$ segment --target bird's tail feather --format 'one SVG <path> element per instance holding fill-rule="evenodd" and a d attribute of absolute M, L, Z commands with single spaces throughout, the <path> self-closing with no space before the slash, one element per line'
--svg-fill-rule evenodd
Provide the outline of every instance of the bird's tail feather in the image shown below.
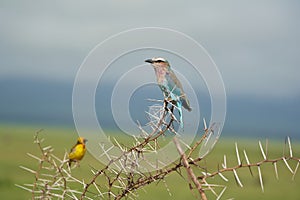
<path fill-rule="evenodd" d="M 183 98 L 182 101 L 182 105 L 185 109 L 189 111 L 189 112 L 193 110 L 192 109 L 190 106 L 189 101 L 185 98 Z"/>
<path fill-rule="evenodd" d="M 180 127 L 183 128 L 184 124 L 183 126 L 183 122 L 182 107 L 182 103 L 179 101 L 177 101 L 177 107 L 179 115 L 180 121 Z"/>

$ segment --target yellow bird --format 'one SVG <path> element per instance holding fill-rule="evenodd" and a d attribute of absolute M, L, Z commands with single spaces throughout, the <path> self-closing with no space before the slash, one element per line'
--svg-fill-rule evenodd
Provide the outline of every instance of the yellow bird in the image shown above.
<path fill-rule="evenodd" d="M 79 137 L 77 140 L 77 142 L 72 148 L 68 156 L 69 156 L 69 161 L 68 163 L 71 168 L 71 163 L 73 162 L 77 162 L 81 160 L 84 156 L 86 152 L 86 145 L 85 145 L 87 141 L 87 139 L 82 138 L 84 137 Z"/>

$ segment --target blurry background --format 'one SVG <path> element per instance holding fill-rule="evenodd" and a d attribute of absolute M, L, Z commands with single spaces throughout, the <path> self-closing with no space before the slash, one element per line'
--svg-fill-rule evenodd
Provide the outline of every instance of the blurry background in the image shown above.
<path fill-rule="evenodd" d="M 0 191 L 2 199 L 29 199 L 31 194 L 16 187 L 15 184 L 33 183 L 33 175 L 19 168 L 20 165 L 35 169 L 38 163 L 26 155 L 26 151 L 38 155 L 37 148 L 32 142 L 35 131 L 41 128 L 45 129 L 42 136 L 46 138 L 45 145 L 53 145 L 55 149 L 54 153 L 60 157 L 74 144 L 77 136 L 72 115 L 72 90 L 77 72 L 84 59 L 95 46 L 112 35 L 132 28 L 153 26 L 174 29 L 191 36 L 206 49 L 220 70 L 225 85 L 227 96 L 227 116 L 221 139 L 207 159 L 208 169 L 213 170 L 221 163 L 224 153 L 228 155 L 228 162 L 231 166 L 236 164 L 234 142 L 238 141 L 239 147 L 249 150 L 250 160 L 261 159 L 256 140 L 267 138 L 281 142 L 270 142 L 270 150 L 277 157 L 281 157 L 285 136 L 289 135 L 298 150 L 294 148 L 294 154 L 299 157 L 299 142 L 300 136 L 298 128 L 300 116 L 300 65 L 300 1 L 288 0 L 270 0 L 188 1 L 159 1 L 155 0 L 99 1 L 32 1 L 0 0 L 0 149 L 2 153 L 0 161 Z M 275 178 L 272 164 L 262 169 L 264 175 L 265 193 L 261 193 L 256 169 L 252 179 L 248 171 L 240 172 L 244 188 L 239 188 L 235 183 L 232 175 L 224 198 L 249 199 L 299 199 L 299 173 L 295 176 L 295 181 L 291 181 L 291 174 L 282 162 L 279 169 L 279 182 Z M 171 198 L 162 183 L 145 188 L 148 193 L 141 191 L 141 199 L 154 198 L 148 194 L 155 195 L 162 199 L 181 199 L 194 197 L 185 181 L 177 175 L 166 178 L 173 196 Z M 116 129 L 110 110 L 110 97 L 112 88 L 111 77 L 107 76 L 99 86 L 96 98 L 96 107 L 99 121 L 108 129 Z M 146 97 L 143 89 L 136 90 L 130 110 L 134 119 L 144 118 L 145 98 L 162 98 L 158 87 L 147 86 L 149 92 Z M 76 168 L 79 177 L 88 177 L 90 173 L 90 166 L 100 165 L 90 154 L 86 154 L 80 168 Z M 202 117 L 209 119 L 210 104 L 208 91 L 198 94 L 201 105 Z M 132 54 L 120 61 L 126 66 L 130 66 L 131 62 L 141 64 L 149 56 Z M 176 60 L 170 59 L 171 65 L 180 70 L 182 66 Z M 122 67 L 121 62 L 115 62 L 113 66 Z M 154 72 L 145 75 L 154 77 Z M 199 80 L 196 84 L 204 84 Z"/>
<path fill-rule="evenodd" d="M 0 122 L 14 124 L 32 124 L 73 126 L 72 111 L 72 88 L 76 73 L 84 58 L 96 45 L 110 36 L 124 30 L 138 27 L 151 26 L 165 27 L 177 30 L 190 36 L 203 45 L 216 63 L 222 75 L 225 85 L 228 99 L 227 118 L 222 137 L 228 135 L 282 137 L 289 135 L 297 138 L 298 130 L 297 126 L 300 116 L 299 64 L 300 40 L 299 11 L 300 3 L 295 1 L 196 1 L 187 3 L 183 2 L 157 1 L 131 1 L 89 2 L 59 1 L 55 2 L 17 1 L 1 1 L 0 22 L 1 26 L 0 35 L 0 90 L 1 94 L 0 103 Z M 110 124 L 109 120 L 104 124 Z"/>

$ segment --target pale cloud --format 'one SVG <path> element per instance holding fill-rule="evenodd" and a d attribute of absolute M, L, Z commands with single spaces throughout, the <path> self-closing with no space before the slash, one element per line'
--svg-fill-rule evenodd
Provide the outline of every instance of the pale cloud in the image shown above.
<path fill-rule="evenodd" d="M 0 16 L 0 22 L 1 26 L 0 37 L 1 44 L 0 77 L 4 78 L 11 77 L 40 77 L 51 80 L 59 79 L 72 82 L 81 63 L 90 50 L 100 42 L 113 34 L 132 28 L 147 26 L 158 26 L 170 28 L 186 33 L 195 39 L 207 49 L 218 66 L 223 77 L 228 94 L 238 94 L 266 96 L 280 96 L 299 95 L 299 81 L 298 74 L 300 74 L 299 61 L 300 42 L 299 38 L 300 32 L 299 20 L 300 16 L 298 10 L 300 2 L 294 1 L 203 1 L 195 2 L 143 1 L 131 0 L 133 1 L 115 1 L 105 2 L 95 1 L 91 3 L 84 2 L 76 3 L 72 1 L 42 2 L 2 1 Z"/>

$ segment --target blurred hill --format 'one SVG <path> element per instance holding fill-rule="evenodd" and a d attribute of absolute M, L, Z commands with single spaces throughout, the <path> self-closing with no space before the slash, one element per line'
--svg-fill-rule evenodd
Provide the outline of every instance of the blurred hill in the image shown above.
<path fill-rule="evenodd" d="M 1 94 L 0 105 L 0 119 L 1 123 L 21 124 L 36 124 L 62 126 L 74 126 L 72 111 L 72 83 L 62 82 L 53 82 L 41 80 L 13 79 L 7 80 L 0 80 L 0 90 Z M 286 98 L 282 99 L 270 97 L 271 98 L 257 98 L 254 96 L 228 96 L 227 103 L 227 114 L 222 136 L 235 136 L 235 135 L 248 137 L 255 136 L 272 138 L 277 137 L 281 138 L 288 135 L 294 138 L 300 138 L 297 126 L 300 118 L 300 97 L 294 98 Z M 96 93 L 96 107 L 98 119 L 100 123 L 104 128 L 113 129 L 117 129 L 111 111 L 110 101 L 112 86 L 109 84 L 101 86 L 102 91 Z M 135 96 L 136 100 L 130 103 L 130 110 L 133 120 L 145 120 L 145 113 L 139 111 L 147 109 L 147 98 L 162 98 L 161 93 L 158 88 L 148 88 L 146 92 L 140 92 Z M 208 97 L 203 97 L 204 101 L 200 106 L 201 110 L 201 117 L 209 118 L 210 103 Z M 198 94 L 200 100 L 202 94 Z"/>

